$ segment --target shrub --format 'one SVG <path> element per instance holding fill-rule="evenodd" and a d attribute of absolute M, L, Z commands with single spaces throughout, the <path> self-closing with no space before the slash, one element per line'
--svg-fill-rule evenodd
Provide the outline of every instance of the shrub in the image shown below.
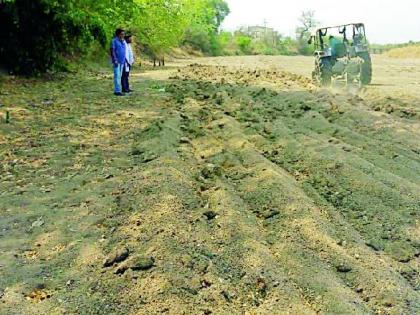
<path fill-rule="evenodd" d="M 246 36 L 240 35 L 239 35 L 235 37 L 235 39 L 236 43 L 239 48 L 241 53 L 244 54 L 251 54 L 252 52 L 251 46 L 252 42 L 251 38 Z"/>

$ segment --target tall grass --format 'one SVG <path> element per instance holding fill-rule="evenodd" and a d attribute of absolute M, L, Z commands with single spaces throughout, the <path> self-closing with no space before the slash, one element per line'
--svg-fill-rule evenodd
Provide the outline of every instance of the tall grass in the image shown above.
<path fill-rule="evenodd" d="M 392 49 L 385 54 L 388 56 L 394 58 L 420 58 L 420 45 L 414 45 L 410 46 Z"/>

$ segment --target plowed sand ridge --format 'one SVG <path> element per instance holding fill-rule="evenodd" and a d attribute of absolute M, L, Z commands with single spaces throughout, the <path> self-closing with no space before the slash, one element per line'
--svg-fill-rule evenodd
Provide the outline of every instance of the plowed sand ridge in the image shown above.
<path fill-rule="evenodd" d="M 238 57 L 201 59 L 174 64 L 167 70 L 150 71 L 133 76 L 139 91 L 127 98 L 115 100 L 104 97 L 109 86 L 106 73 L 72 77 L 59 82 L 27 82 L 3 98 L 13 117 L 11 125 L 2 124 L 0 130 L 3 159 L 0 246 L 0 310 L 7 314 L 35 313 L 120 314 L 415 314 L 420 312 L 419 278 L 420 150 L 420 108 L 417 92 L 396 84 L 387 92 L 382 65 L 374 85 L 357 93 L 340 90 L 322 90 L 313 85 L 304 69 L 311 59 L 291 58 Z M 106 256 L 116 262 L 110 268 L 102 265 Z M 47 95 L 53 105 L 43 105 L 42 95 Z M 71 94 L 70 87 L 79 91 Z"/>

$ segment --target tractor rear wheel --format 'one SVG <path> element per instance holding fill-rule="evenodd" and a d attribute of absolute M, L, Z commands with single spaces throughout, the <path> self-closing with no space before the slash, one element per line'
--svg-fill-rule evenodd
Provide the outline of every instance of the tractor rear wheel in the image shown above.
<path fill-rule="evenodd" d="M 367 52 L 359 55 L 363 60 L 364 61 L 361 67 L 361 81 L 363 85 L 368 85 L 371 83 L 372 79 L 372 63 L 370 54 Z"/>
<path fill-rule="evenodd" d="M 324 58 L 320 60 L 320 73 L 321 85 L 324 86 L 329 86 L 331 85 L 332 77 L 332 64 L 330 59 L 328 58 Z"/>

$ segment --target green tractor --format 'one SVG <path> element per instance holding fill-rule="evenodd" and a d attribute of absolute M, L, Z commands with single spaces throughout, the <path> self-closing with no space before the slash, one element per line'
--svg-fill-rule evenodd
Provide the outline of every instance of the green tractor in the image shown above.
<path fill-rule="evenodd" d="M 334 80 L 343 82 L 347 85 L 352 84 L 356 84 L 360 87 L 370 84 L 372 80 L 372 63 L 365 31 L 365 27 L 363 23 L 355 23 L 338 26 L 318 28 L 311 36 L 308 44 L 314 44 L 315 52 L 315 69 L 312 75 L 314 81 L 323 86 L 330 86 Z M 348 38 L 350 32 L 351 38 Z"/>

